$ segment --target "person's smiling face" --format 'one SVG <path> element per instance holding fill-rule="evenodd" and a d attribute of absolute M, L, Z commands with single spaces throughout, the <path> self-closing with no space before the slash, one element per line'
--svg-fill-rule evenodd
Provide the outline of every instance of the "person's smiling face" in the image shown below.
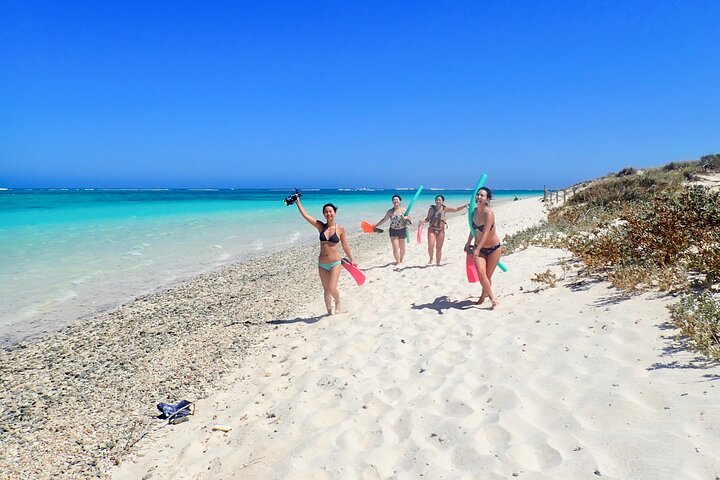
<path fill-rule="evenodd" d="M 333 220 L 335 215 L 335 210 L 330 206 L 326 206 L 323 211 L 323 214 L 327 221 L 329 222 Z"/>

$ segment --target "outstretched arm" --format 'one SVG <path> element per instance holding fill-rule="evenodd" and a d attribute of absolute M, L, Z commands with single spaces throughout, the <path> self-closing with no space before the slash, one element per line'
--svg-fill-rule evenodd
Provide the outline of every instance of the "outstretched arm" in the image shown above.
<path fill-rule="evenodd" d="M 446 207 L 445 210 L 446 212 L 451 213 L 457 212 L 467 208 L 469 208 L 469 203 L 466 203 L 466 204 L 459 207 L 451 208 L 453 207 Z"/>
<path fill-rule="evenodd" d="M 385 215 L 379 222 L 375 223 L 375 226 L 377 226 L 381 224 L 387 220 L 391 215 L 392 209 L 389 209 Z"/>
<path fill-rule="evenodd" d="M 305 220 L 319 230 L 322 228 L 319 221 L 313 217 L 308 214 L 302 205 L 299 196 L 295 202 L 300 213 Z"/>
<path fill-rule="evenodd" d="M 357 264 L 354 260 L 350 249 L 347 243 L 346 236 L 345 228 L 339 225 L 340 235 L 340 239 L 342 247 L 346 255 L 350 261 L 352 265 L 357 266 Z"/>

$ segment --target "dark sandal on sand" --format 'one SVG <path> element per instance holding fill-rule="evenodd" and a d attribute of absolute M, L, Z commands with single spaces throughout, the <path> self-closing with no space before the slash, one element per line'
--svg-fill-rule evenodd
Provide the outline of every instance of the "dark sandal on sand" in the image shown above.
<path fill-rule="evenodd" d="M 168 419 L 170 423 L 180 423 L 180 418 L 185 417 L 192 414 L 192 403 L 186 400 L 182 400 L 174 405 L 160 402 L 162 403 L 157 404 L 157 408 L 161 413 L 157 418 L 164 419 Z"/>

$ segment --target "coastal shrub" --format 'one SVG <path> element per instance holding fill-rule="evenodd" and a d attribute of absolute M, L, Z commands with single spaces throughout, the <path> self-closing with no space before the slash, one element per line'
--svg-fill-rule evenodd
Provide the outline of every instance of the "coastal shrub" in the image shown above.
<path fill-rule="evenodd" d="M 659 192 L 674 191 L 681 188 L 684 180 L 680 171 L 674 171 L 664 172 L 660 169 L 646 171 L 641 175 L 610 177 L 600 180 L 579 191 L 565 203 L 569 206 L 576 206 L 583 205 L 590 209 L 594 207 L 605 210 L 617 211 L 627 205 L 648 199 Z"/>
<path fill-rule="evenodd" d="M 621 224 L 616 224 L 604 223 L 599 225 L 591 231 L 582 231 L 576 232 L 569 237 L 568 248 L 589 267 L 593 270 L 597 270 L 616 265 L 621 263 L 627 249 L 620 239 L 625 235 L 621 228 Z"/>
<path fill-rule="evenodd" d="M 671 313 L 671 318 L 682 334 L 686 336 L 693 347 L 712 358 L 720 360 L 720 298 L 708 291 L 698 294 L 687 294 L 677 303 L 668 307 Z"/>
<path fill-rule="evenodd" d="M 542 222 L 541 224 L 527 228 L 512 235 L 506 235 L 503 240 L 503 253 L 508 254 L 525 249 L 530 245 L 541 246 L 551 248 L 565 248 L 567 241 L 567 234 L 563 227 L 559 225 L 546 222 Z"/>
<path fill-rule="evenodd" d="M 633 175 L 637 173 L 636 169 L 632 167 L 625 167 L 617 173 L 618 177 L 622 176 Z"/>
<path fill-rule="evenodd" d="M 630 292 L 642 291 L 648 278 L 648 273 L 646 269 L 636 266 L 621 266 L 608 274 L 608 280 L 617 288 Z"/>
<path fill-rule="evenodd" d="M 548 269 L 544 272 L 540 273 L 536 273 L 531 279 L 533 282 L 545 284 L 552 288 L 556 287 L 558 279 L 557 275 Z"/>
<path fill-rule="evenodd" d="M 712 155 L 707 155 L 700 158 L 700 166 L 703 170 L 710 171 L 720 171 L 720 154 L 710 154 Z"/>
<path fill-rule="evenodd" d="M 632 293 L 636 293 L 653 288 L 663 291 L 678 290 L 682 290 L 688 287 L 689 283 L 684 271 L 677 267 L 660 268 L 653 266 L 621 265 L 610 270 L 608 274 L 608 279 L 613 286 Z"/>
<path fill-rule="evenodd" d="M 617 217 L 619 211 L 590 203 L 584 204 L 566 205 L 551 210 L 548 214 L 548 223 L 556 228 L 562 228 L 564 232 L 583 231 L 588 231 L 593 229 L 604 223 L 610 222 Z"/>
<path fill-rule="evenodd" d="M 720 194 L 702 186 L 687 186 L 686 180 L 704 168 L 720 167 L 720 155 L 703 156 L 698 162 L 674 162 L 663 167 L 639 171 L 626 167 L 621 175 L 611 175 L 592 182 L 576 185 L 574 194 L 563 204 L 551 210 L 546 223 L 506 238 L 506 253 L 532 245 L 567 248 L 588 267 L 588 273 L 602 273 L 618 287 L 633 291 L 653 288 L 676 291 L 688 288 L 690 283 L 686 278 L 691 277 L 695 285 L 703 284 L 707 287 L 720 281 Z"/>
<path fill-rule="evenodd" d="M 647 287 L 676 290 L 688 284 L 684 279 L 687 271 L 698 273 L 709 285 L 720 279 L 720 194 L 703 187 L 693 186 L 678 192 L 668 192 L 624 208 L 618 219 L 600 224 L 592 230 L 575 232 L 569 237 L 568 248 L 593 270 L 610 269 L 609 278 L 633 290 L 643 283 Z"/>

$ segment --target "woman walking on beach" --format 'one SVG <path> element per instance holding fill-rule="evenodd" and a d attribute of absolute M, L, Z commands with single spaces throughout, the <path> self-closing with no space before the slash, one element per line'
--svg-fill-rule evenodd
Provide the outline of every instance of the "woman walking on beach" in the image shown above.
<path fill-rule="evenodd" d="M 440 265 L 442 254 L 442 249 L 445 237 L 445 229 L 447 226 L 445 219 L 446 213 L 451 213 L 459 211 L 469 207 L 469 203 L 457 208 L 446 207 L 444 204 L 445 198 L 442 194 L 435 197 L 435 204 L 429 208 L 426 218 L 421 221 L 421 225 L 428 222 L 428 228 L 427 235 L 429 260 L 427 265 L 433 264 L 433 256 L 435 256 L 436 264 Z"/>
<path fill-rule="evenodd" d="M 353 259 L 352 254 L 346 240 L 346 232 L 344 227 L 335 223 L 336 206 L 331 203 L 323 205 L 323 215 L 326 222 L 315 219 L 306 212 L 298 195 L 295 202 L 300 213 L 306 221 L 315 227 L 319 231 L 320 249 L 318 261 L 318 270 L 324 293 L 324 299 L 328 315 L 336 314 L 341 312 L 340 294 L 337 287 L 338 281 L 341 271 L 341 259 L 338 244 L 341 244 L 344 251 L 349 260 L 353 265 L 357 265 Z M 333 309 L 333 299 L 334 301 L 334 312 Z"/>
<path fill-rule="evenodd" d="M 493 310 L 498 304 L 492 289 L 492 276 L 500 259 L 502 251 L 500 241 L 495 228 L 495 216 L 489 206 L 492 195 L 491 189 L 482 186 L 475 195 L 476 206 L 472 214 L 472 227 L 475 233 L 475 246 L 470 246 L 473 239 L 473 232 L 470 233 L 466 244 L 466 252 L 472 248 L 474 262 L 482 288 L 482 292 L 477 304 L 482 304 L 487 297 L 491 300 Z"/>
<path fill-rule="evenodd" d="M 393 255 L 397 266 L 402 264 L 405 254 L 405 247 L 407 232 L 407 225 L 411 223 L 411 218 L 405 215 L 405 209 L 400 206 L 402 199 L 398 194 L 392 196 L 393 207 L 389 209 L 383 218 L 374 225 L 377 226 L 389 219 L 390 221 L 389 235 L 393 250 Z"/>

